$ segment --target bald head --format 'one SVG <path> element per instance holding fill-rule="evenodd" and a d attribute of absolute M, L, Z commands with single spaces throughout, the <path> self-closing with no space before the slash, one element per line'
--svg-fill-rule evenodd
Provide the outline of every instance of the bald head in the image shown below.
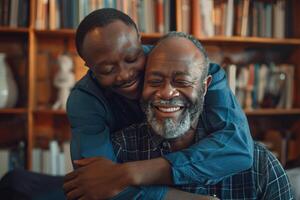
<path fill-rule="evenodd" d="M 209 60 L 205 51 L 205 50 L 199 41 L 192 36 L 181 32 L 170 32 L 159 40 L 157 44 L 153 49 L 149 55 L 148 58 L 147 66 L 152 66 L 157 64 L 155 63 L 161 61 L 176 62 L 184 62 L 189 65 L 193 66 L 193 71 L 197 72 L 201 74 L 201 81 L 208 75 Z M 148 67 L 145 68 L 148 69 Z"/>

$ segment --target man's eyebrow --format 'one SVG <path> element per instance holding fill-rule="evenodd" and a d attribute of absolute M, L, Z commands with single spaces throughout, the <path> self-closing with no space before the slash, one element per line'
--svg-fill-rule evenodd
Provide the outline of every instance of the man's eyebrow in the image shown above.
<path fill-rule="evenodd" d="M 191 74 L 187 71 L 176 71 L 178 72 L 174 72 L 173 75 L 178 76 L 190 76 Z"/>
<path fill-rule="evenodd" d="M 161 72 L 157 71 L 150 71 L 146 73 L 149 75 L 154 76 L 158 76 L 162 77 L 163 75 Z"/>

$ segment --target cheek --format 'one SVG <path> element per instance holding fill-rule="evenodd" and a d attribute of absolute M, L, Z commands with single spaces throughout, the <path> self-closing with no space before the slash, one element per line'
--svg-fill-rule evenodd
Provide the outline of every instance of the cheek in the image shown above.
<path fill-rule="evenodd" d="M 153 95 L 154 97 L 155 91 L 153 88 L 149 87 L 145 86 L 147 87 L 144 87 L 142 97 L 144 101 L 146 101 L 150 100 L 151 97 L 152 99 Z"/>
<path fill-rule="evenodd" d="M 100 77 L 97 77 L 97 79 L 100 85 L 105 88 L 108 88 L 113 86 L 115 82 L 115 80 L 114 76 L 104 76 Z"/>
<path fill-rule="evenodd" d="M 135 68 L 139 71 L 144 71 L 145 67 L 145 60 L 146 62 L 145 56 L 141 56 L 143 57 L 139 58 L 135 64 Z"/>
<path fill-rule="evenodd" d="M 180 91 L 182 95 L 183 94 L 186 98 L 186 99 L 192 103 L 195 103 L 197 101 L 199 93 L 197 90 L 198 89 L 192 88 L 190 88 L 183 91 Z"/>

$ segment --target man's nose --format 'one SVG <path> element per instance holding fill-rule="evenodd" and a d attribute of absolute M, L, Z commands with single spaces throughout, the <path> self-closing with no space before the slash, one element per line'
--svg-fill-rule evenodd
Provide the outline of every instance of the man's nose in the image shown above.
<path fill-rule="evenodd" d="M 131 77 L 131 72 L 130 68 L 126 67 L 124 64 L 120 64 L 119 67 L 118 76 L 117 74 L 116 81 L 119 82 L 124 82 L 128 81 Z"/>
<path fill-rule="evenodd" d="M 177 89 L 173 87 L 170 83 L 168 83 L 164 84 L 161 88 L 160 87 L 157 93 L 157 96 L 162 99 L 168 100 L 174 98 L 174 97 L 178 97 L 180 95 Z"/>

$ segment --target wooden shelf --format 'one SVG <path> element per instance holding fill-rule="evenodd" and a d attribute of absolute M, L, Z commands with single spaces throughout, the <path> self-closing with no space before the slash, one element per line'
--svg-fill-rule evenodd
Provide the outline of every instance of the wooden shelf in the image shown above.
<path fill-rule="evenodd" d="M 280 45 L 300 45 L 300 38 L 287 38 L 281 39 L 277 38 L 273 38 L 251 37 L 246 37 L 234 36 L 230 37 L 222 36 L 214 36 L 212 37 L 198 37 L 199 40 L 204 43 L 231 43 L 252 44 L 259 44 Z M 57 30 L 34 30 L 37 35 L 45 36 L 62 37 L 62 36 L 67 37 L 74 37 L 76 31 L 73 29 L 61 29 Z M 157 33 L 142 33 L 142 41 L 148 43 L 153 43 L 159 39 L 163 34 Z"/>
<path fill-rule="evenodd" d="M 277 109 L 273 108 L 275 109 L 264 109 L 248 110 L 244 110 L 247 116 L 268 116 L 272 115 L 274 116 L 291 115 L 300 115 L 300 108 L 288 109 Z"/>
<path fill-rule="evenodd" d="M 0 114 L 25 114 L 29 111 L 25 108 L 11 108 L 7 109 L 0 109 Z"/>
<path fill-rule="evenodd" d="M 38 36 L 42 36 L 59 37 L 75 37 L 75 31 L 76 33 L 75 29 L 60 29 L 56 30 L 34 30 L 34 31 Z"/>
<path fill-rule="evenodd" d="M 37 109 L 39 110 L 35 110 L 34 113 L 35 114 L 39 114 L 54 115 L 66 115 L 66 111 L 64 110 L 60 110 L 44 109 Z"/>
<path fill-rule="evenodd" d="M 300 38 L 287 38 L 281 39 L 277 38 L 273 38 L 253 37 L 246 37 L 234 36 L 230 37 L 220 36 L 216 36 L 212 37 L 208 37 L 198 38 L 201 42 L 206 43 L 232 43 L 251 44 L 261 44 L 280 45 L 300 45 Z"/>
<path fill-rule="evenodd" d="M 0 33 L 29 33 L 29 28 L 18 28 L 4 27 L 0 27 Z"/>

